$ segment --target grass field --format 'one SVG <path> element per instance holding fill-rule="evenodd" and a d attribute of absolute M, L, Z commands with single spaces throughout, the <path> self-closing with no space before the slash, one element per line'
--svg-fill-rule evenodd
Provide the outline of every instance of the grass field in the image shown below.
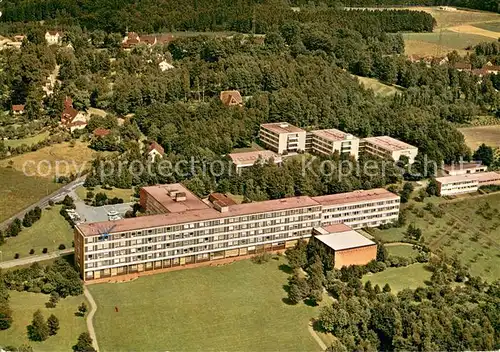
<path fill-rule="evenodd" d="M 20 146 L 24 144 L 30 146 L 46 139 L 50 134 L 48 131 L 46 131 L 31 137 L 26 138 L 22 139 L 12 140 L 5 140 L 4 143 L 6 147 L 9 147 L 14 148 Z"/>
<path fill-rule="evenodd" d="M 101 188 L 101 186 L 97 186 L 91 191 L 95 194 L 100 193 L 105 193 L 108 198 L 112 198 L 116 197 L 124 200 L 124 202 L 130 202 L 134 195 L 134 191 L 131 189 L 124 189 L 114 188 L 111 190 L 106 190 Z M 89 190 L 83 186 L 79 186 L 75 191 L 79 198 L 83 200 L 86 198 L 86 195 Z"/>
<path fill-rule="evenodd" d="M 438 32 L 428 33 L 403 33 L 403 37 L 405 41 L 405 53 L 408 55 L 424 55 L 443 56 L 451 51 L 456 50 L 463 55 L 467 47 L 476 45 L 482 42 L 488 41 L 492 41 L 492 38 L 465 32 L 458 32 L 447 30 L 443 30 L 442 33 Z"/>
<path fill-rule="evenodd" d="M 373 91 L 376 96 L 385 97 L 392 96 L 401 89 L 394 86 L 387 85 L 378 81 L 377 79 L 370 78 L 366 77 L 356 76 L 365 89 L 369 89 L 373 90 Z"/>
<path fill-rule="evenodd" d="M 490 126 L 481 126 L 473 127 L 459 128 L 459 131 L 464 135 L 466 144 L 473 150 L 475 150 L 483 143 L 493 147 L 500 147 L 500 125 L 492 125 Z"/>
<path fill-rule="evenodd" d="M 30 257 L 29 251 L 34 248 L 36 256 L 42 254 L 43 248 L 47 248 L 49 252 L 53 252 L 57 250 L 60 244 L 64 244 L 68 248 L 72 248 L 73 232 L 67 221 L 59 214 L 61 206 L 55 206 L 49 210 L 43 210 L 41 219 L 28 228 L 24 228 L 18 236 L 6 239 L 6 243 L 0 247 L 2 261 L 6 261 L 14 259 L 15 253 L 19 253 L 21 258 Z"/>
<path fill-rule="evenodd" d="M 444 212 L 443 218 L 436 218 L 428 211 L 423 209 L 425 204 L 415 203 L 413 209 L 407 213 L 407 224 L 413 224 L 422 230 L 425 241 L 434 253 L 441 251 L 449 255 L 457 255 L 463 264 L 467 265 L 473 275 L 480 275 L 487 280 L 494 280 L 500 277 L 500 257 L 499 253 L 500 247 L 500 219 L 493 210 L 489 211 L 492 215 L 490 220 L 475 212 L 488 201 L 490 208 L 500 212 L 500 193 L 477 197 L 468 197 L 458 200 L 448 201 L 442 200 L 440 205 Z M 374 235 L 377 239 L 385 241 L 393 241 L 397 238 L 403 239 L 406 227 L 374 231 Z"/>
<path fill-rule="evenodd" d="M 496 32 L 500 33 L 500 21 L 496 21 L 498 22 L 490 22 L 474 24 L 475 27 L 490 31 Z"/>
<path fill-rule="evenodd" d="M 11 216 L 22 210 L 61 187 L 61 185 L 57 184 L 46 178 L 32 177 L 23 176 L 23 173 L 13 169 L 2 167 L 0 167 L 0 195 L 2 206 L 0 206 L 0 221 L 3 221 L 7 219 Z"/>
<path fill-rule="evenodd" d="M 374 287 L 377 283 L 382 288 L 387 283 L 389 284 L 393 292 L 397 292 L 407 288 L 414 289 L 421 286 L 425 286 L 425 281 L 430 279 L 432 273 L 425 269 L 424 264 L 418 263 L 404 267 L 396 268 L 388 268 L 382 272 L 365 275 L 362 279 L 363 283 L 370 280 Z"/>
<path fill-rule="evenodd" d="M 418 255 L 418 251 L 414 250 L 412 246 L 410 245 L 396 245 L 394 246 L 388 246 L 386 247 L 389 254 L 393 256 L 405 257 L 410 258 L 416 258 Z"/>
<path fill-rule="evenodd" d="M 261 265 L 255 264 L 248 260 L 240 261 L 226 266 L 191 269 L 144 277 L 128 283 L 90 285 L 89 288 L 98 306 L 94 321 L 101 351 L 137 350 L 150 351 L 272 351 L 276 350 L 291 351 L 318 351 L 319 347 L 306 328 L 310 319 L 318 315 L 318 308 L 301 304 L 294 306 L 283 303 L 286 293 L 283 287 L 287 282 L 288 274 L 278 268 L 286 262 L 282 258 Z M 113 310 L 116 305 L 119 309 L 118 314 Z"/>
<path fill-rule="evenodd" d="M 77 310 L 78 305 L 85 301 L 84 296 L 70 297 L 61 300 L 54 309 L 47 309 L 44 304 L 50 299 L 48 295 L 25 292 L 9 291 L 10 297 L 10 305 L 13 311 L 13 324 L 8 330 L 0 331 L 0 345 L 5 346 L 13 346 L 18 347 L 23 344 L 28 344 L 32 346 L 34 351 L 45 351 L 50 352 L 67 351 L 71 351 L 71 347 L 75 344 L 80 333 L 87 331 L 85 322 L 85 318 L 75 316 L 74 314 Z M 59 320 L 60 324 L 60 328 L 57 334 L 48 338 L 46 341 L 40 342 L 29 341 L 27 337 L 27 326 L 31 324 L 33 314 L 37 309 L 41 310 L 46 319 L 53 313 Z"/>
<path fill-rule="evenodd" d="M 29 175 L 35 175 L 43 177 L 52 178 L 57 174 L 64 175 L 76 174 L 85 168 L 97 153 L 87 147 L 87 144 L 82 142 L 76 142 L 75 146 L 71 147 L 69 143 L 56 144 L 40 149 L 37 151 L 24 154 L 0 161 L 0 166 L 5 166 L 9 165 L 9 161 L 13 162 L 13 168 L 21 171 L 25 171 Z"/>

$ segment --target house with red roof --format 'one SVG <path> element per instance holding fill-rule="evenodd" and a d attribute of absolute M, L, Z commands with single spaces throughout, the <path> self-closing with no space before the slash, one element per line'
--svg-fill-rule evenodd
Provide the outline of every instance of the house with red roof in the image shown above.
<path fill-rule="evenodd" d="M 68 129 L 72 132 L 78 129 L 84 129 L 87 125 L 87 114 L 80 112 L 73 107 L 73 102 L 70 97 L 66 97 L 64 103 L 64 108 L 61 115 L 61 120 L 60 122 L 62 126 Z"/>
<path fill-rule="evenodd" d="M 164 154 L 164 148 L 156 142 L 152 142 L 148 148 L 148 156 L 153 163 L 157 157 L 162 158 Z"/>
<path fill-rule="evenodd" d="M 96 137 L 101 137 L 101 138 L 106 136 L 110 134 L 112 132 L 108 129 L 102 128 L 98 128 L 93 131 L 93 135 Z"/>
<path fill-rule="evenodd" d="M 231 90 L 233 91 L 222 91 L 220 94 L 220 99 L 222 103 L 226 106 L 242 106 L 243 104 L 243 100 L 240 93 L 236 90 Z"/>
<path fill-rule="evenodd" d="M 19 115 L 24 114 L 25 110 L 25 105 L 20 104 L 18 105 L 12 105 L 12 111 L 14 115 Z"/>

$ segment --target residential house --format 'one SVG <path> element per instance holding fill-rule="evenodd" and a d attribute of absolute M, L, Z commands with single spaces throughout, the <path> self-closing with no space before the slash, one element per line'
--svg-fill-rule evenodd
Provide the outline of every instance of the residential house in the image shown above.
<path fill-rule="evenodd" d="M 96 137 L 101 138 L 109 135 L 112 132 L 108 129 L 102 128 L 97 128 L 93 131 L 93 135 Z"/>
<path fill-rule="evenodd" d="M 73 102 L 70 97 L 66 97 L 64 103 L 64 107 L 61 118 L 61 125 L 66 128 L 73 132 L 76 130 L 85 128 L 87 125 L 87 113 L 77 111 L 73 106 Z"/>
<path fill-rule="evenodd" d="M 12 111 L 14 115 L 19 115 L 24 114 L 25 110 L 25 105 L 19 104 L 21 105 L 12 105 Z"/>
<path fill-rule="evenodd" d="M 164 60 L 159 63 L 159 67 L 162 72 L 176 68 L 173 65 Z"/>
<path fill-rule="evenodd" d="M 222 91 L 220 94 L 220 99 L 222 103 L 226 106 L 242 106 L 243 104 L 243 100 L 240 93 L 236 90 L 231 90 L 233 91 Z"/>
<path fill-rule="evenodd" d="M 47 31 L 45 34 L 45 38 L 47 42 L 48 45 L 61 45 L 63 36 L 62 32 L 56 31 Z"/>
<path fill-rule="evenodd" d="M 156 142 L 152 142 L 148 148 L 148 153 L 147 151 L 148 156 L 152 162 L 154 162 L 156 158 L 162 158 L 164 154 L 164 148 Z"/>

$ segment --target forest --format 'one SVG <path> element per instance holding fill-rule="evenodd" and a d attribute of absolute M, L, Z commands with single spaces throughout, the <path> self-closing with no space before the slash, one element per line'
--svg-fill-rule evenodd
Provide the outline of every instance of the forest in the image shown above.
<path fill-rule="evenodd" d="M 79 25 L 88 29 L 100 29 L 109 32 L 125 32 L 126 29 L 144 33 L 176 31 L 235 31 L 243 33 L 265 33 L 292 19 L 304 23 L 312 21 L 327 23 L 338 28 L 352 28 L 361 31 L 368 31 L 370 27 L 378 32 L 417 31 L 432 31 L 434 23 L 433 18 L 424 12 L 404 11 L 387 11 L 374 13 L 369 11 L 347 11 L 337 8 L 310 8 L 296 13 L 285 2 L 273 0 L 240 0 L 236 1 L 218 0 L 215 5 L 213 1 L 205 0 L 174 1 L 170 0 L 147 0 L 139 2 L 127 0 L 116 1 L 104 0 L 87 1 L 65 0 L 6 0 L 2 2 L 3 14 L 0 21 L 10 23 L 49 20 L 48 24 L 62 29 L 72 25 Z"/>

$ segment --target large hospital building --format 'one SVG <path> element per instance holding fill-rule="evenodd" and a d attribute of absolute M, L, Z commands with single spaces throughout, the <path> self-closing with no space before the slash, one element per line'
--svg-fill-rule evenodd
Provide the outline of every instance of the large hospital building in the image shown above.
<path fill-rule="evenodd" d="M 313 229 L 326 236 L 331 232 L 331 225 L 344 224 L 353 228 L 372 227 L 398 220 L 400 197 L 384 189 L 377 189 L 316 197 L 304 196 L 242 204 L 237 204 L 231 199 L 222 194 L 212 194 L 207 199 L 201 200 L 179 183 L 141 188 L 140 201 L 148 215 L 98 223 L 85 223 L 75 226 L 75 261 L 83 279 L 89 281 L 120 275 L 163 270 L 178 266 L 183 266 L 254 254 L 264 251 L 278 251 L 294 246 L 299 239 L 307 239 L 313 235 Z M 349 245 L 358 250 L 373 251 L 373 247 L 363 245 L 360 250 L 359 239 L 352 238 L 352 245 L 344 232 L 341 245 L 332 244 L 332 249 L 346 250 Z"/>

